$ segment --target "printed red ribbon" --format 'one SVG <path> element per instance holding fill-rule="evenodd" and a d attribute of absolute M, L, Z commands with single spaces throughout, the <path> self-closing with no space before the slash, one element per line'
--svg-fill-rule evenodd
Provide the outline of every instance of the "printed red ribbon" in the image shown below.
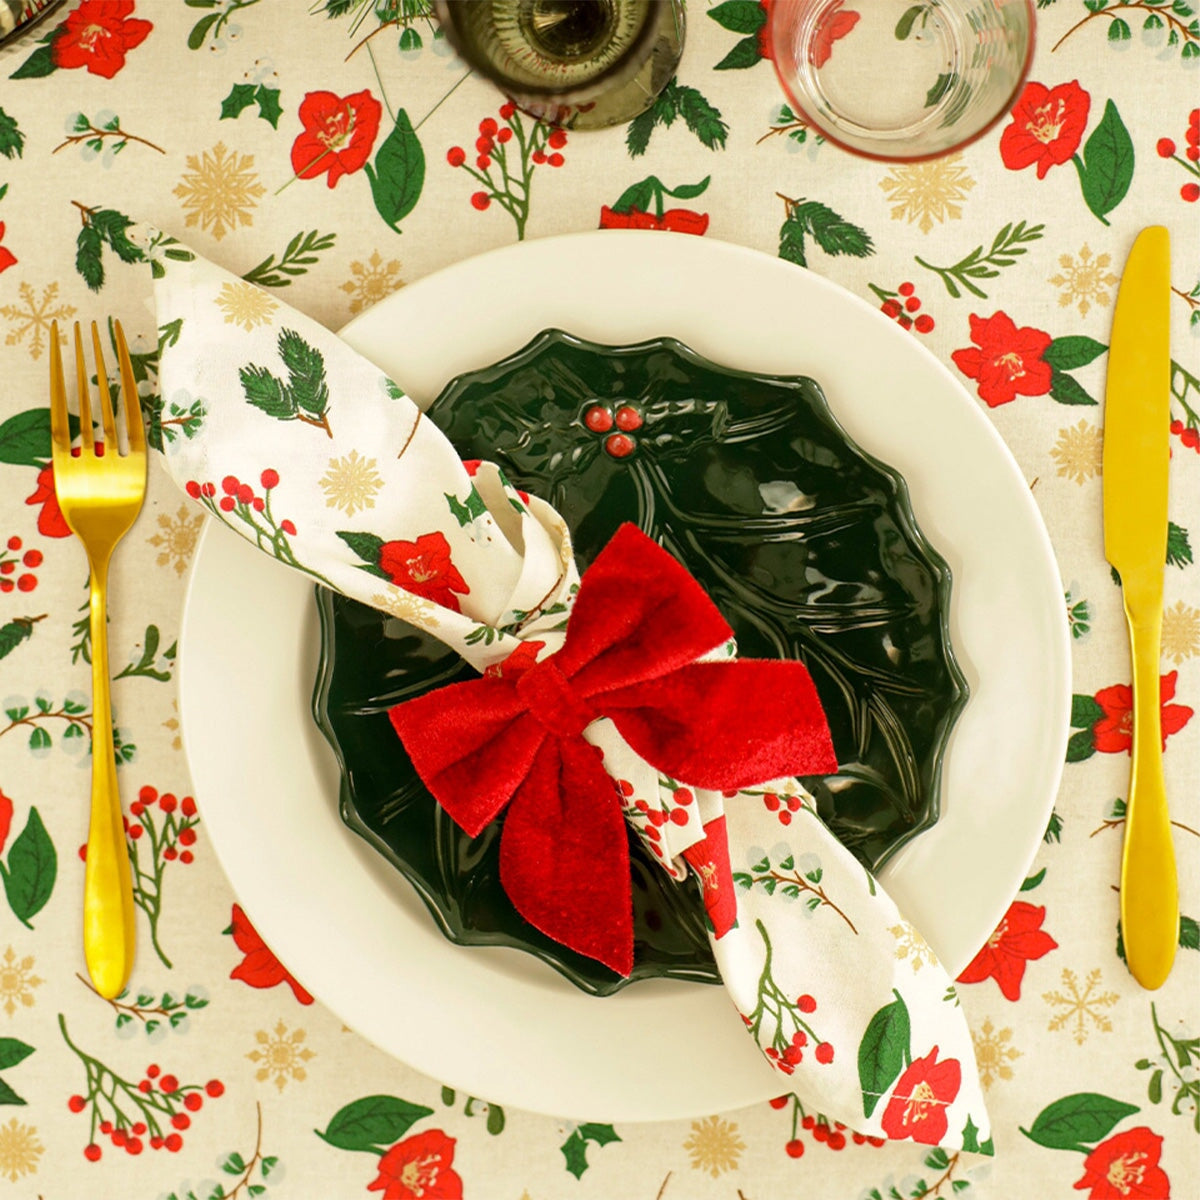
<path fill-rule="evenodd" d="M 392 708 L 390 718 L 424 783 L 461 828 L 474 837 L 507 806 L 500 848 L 501 883 L 522 917 L 551 938 L 628 976 L 633 964 L 632 899 L 624 815 L 615 782 L 604 770 L 601 751 L 581 736 L 592 720 L 609 717 L 632 750 L 665 775 L 692 787 L 729 791 L 787 776 L 831 773 L 837 769 L 829 730 L 811 677 L 798 661 L 695 661 L 730 638 L 731 630 L 703 589 L 674 558 L 631 524 L 621 527 L 583 577 L 560 651 L 537 663 L 525 647 L 482 678 L 437 689 Z"/>

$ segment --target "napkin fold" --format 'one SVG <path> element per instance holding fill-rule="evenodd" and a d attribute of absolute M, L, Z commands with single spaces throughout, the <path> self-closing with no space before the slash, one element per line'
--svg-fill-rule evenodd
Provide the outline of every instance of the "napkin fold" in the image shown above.
<path fill-rule="evenodd" d="M 530 894 L 517 906 L 543 928 L 549 911 L 569 939 L 594 891 L 585 856 L 621 813 L 673 879 L 698 878 L 709 920 L 714 956 L 729 996 L 781 1085 L 813 1109 L 863 1134 L 991 1153 L 989 1127 L 968 1027 L 951 981 L 916 928 L 817 816 L 815 803 L 792 774 L 827 770 L 828 732 L 818 708 L 806 703 L 800 664 L 736 662 L 727 626 L 687 647 L 681 664 L 787 673 L 799 699 L 785 731 L 714 706 L 708 738 L 730 765 L 725 773 L 679 752 L 679 737 L 653 736 L 583 687 L 576 630 L 595 571 L 611 550 L 625 557 L 595 579 L 595 593 L 637 589 L 651 562 L 700 589 L 680 565 L 633 528 L 621 531 L 580 583 L 567 526 L 550 504 L 516 490 L 494 463 L 467 463 L 394 382 L 324 327 L 150 227 L 130 232 L 154 276 L 159 335 L 158 394 L 143 398 L 152 418 L 166 410 L 190 415 L 161 440 L 165 467 L 192 500 L 283 564 L 428 632 L 450 646 L 508 696 L 527 693 L 514 711 L 534 714 L 532 730 L 557 730 L 590 745 L 586 789 L 572 791 L 558 763 L 540 767 L 538 810 L 558 809 L 551 837 L 537 820 L 512 872 Z M 455 812 L 454 785 L 439 786 L 438 771 L 498 772 L 520 734 L 497 726 L 497 740 L 459 763 L 460 749 L 417 750 L 413 763 L 469 833 L 487 812 Z M 652 657 L 638 644 L 636 606 L 602 636 L 634 672 Z M 420 719 L 457 701 L 431 693 L 392 714 L 409 750 L 420 743 Z M 710 619 L 705 609 L 685 606 L 668 612 L 654 639 L 670 640 L 672 611 L 693 631 Z M 604 937 L 587 952 L 604 959 L 616 943 Z M 787 754 L 764 751 L 773 736 Z"/>

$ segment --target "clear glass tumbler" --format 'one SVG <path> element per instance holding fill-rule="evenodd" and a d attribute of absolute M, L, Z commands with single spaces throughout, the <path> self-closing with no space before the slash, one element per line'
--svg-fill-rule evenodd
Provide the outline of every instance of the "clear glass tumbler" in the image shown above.
<path fill-rule="evenodd" d="M 520 109 L 544 121 L 579 131 L 628 122 L 650 106 L 671 78 L 681 56 L 685 25 L 683 0 L 434 0 L 434 11 L 451 44 L 468 65 L 494 82 Z"/>
<path fill-rule="evenodd" d="M 889 160 L 910 160 L 939 156 L 979 136 L 1009 109 L 1021 87 L 1032 51 L 1035 23 L 1032 0 L 776 0 L 769 16 L 769 43 L 777 74 L 797 113 L 830 140 L 862 155 Z"/>

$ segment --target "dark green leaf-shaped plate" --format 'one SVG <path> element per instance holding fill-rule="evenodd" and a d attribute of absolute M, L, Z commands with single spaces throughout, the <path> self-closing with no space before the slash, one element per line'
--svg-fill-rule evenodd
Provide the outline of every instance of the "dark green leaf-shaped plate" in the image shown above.
<path fill-rule="evenodd" d="M 849 441 L 813 380 L 752 375 L 714 365 L 672 339 L 608 348 L 549 330 L 511 358 L 451 381 L 428 412 L 465 459 L 487 458 L 500 464 L 516 486 L 547 498 L 567 520 L 582 570 L 623 521 L 633 521 L 668 548 L 698 579 L 734 629 L 742 657 L 795 657 L 808 665 L 828 716 L 840 765 L 837 776 L 805 780 L 825 820 L 862 862 L 876 868 L 907 839 L 937 821 L 940 761 L 948 734 L 968 695 L 947 636 L 950 572 L 916 527 L 903 478 Z M 514 911 L 498 881 L 498 840 L 502 817 L 474 840 L 455 827 L 420 783 L 386 716 L 389 708 L 409 696 L 475 674 L 441 643 L 382 613 L 329 591 L 318 590 L 323 646 L 313 712 L 343 765 L 341 816 L 413 883 L 447 936 L 460 943 L 518 946 L 549 962 L 582 989 L 609 994 L 626 981 L 543 937 Z M 674 884 L 631 837 L 636 940 L 634 979 L 659 976 L 717 981 L 698 897 L 692 883 Z"/>

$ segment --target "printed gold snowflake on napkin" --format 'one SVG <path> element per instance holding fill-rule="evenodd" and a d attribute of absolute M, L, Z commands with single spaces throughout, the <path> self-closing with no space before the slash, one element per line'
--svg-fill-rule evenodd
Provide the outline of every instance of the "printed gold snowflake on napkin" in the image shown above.
<path fill-rule="evenodd" d="M 266 189 L 252 170 L 254 157 L 229 151 L 221 141 L 210 150 L 186 157 L 187 171 L 173 190 L 173 194 L 180 198 L 186 214 L 186 225 L 190 227 L 198 224 L 218 241 L 239 225 L 252 225 L 252 212 Z"/>
<path fill-rule="evenodd" d="M 289 1030 L 281 1018 L 270 1034 L 265 1030 L 258 1030 L 255 1035 L 258 1047 L 247 1053 L 246 1057 L 259 1065 L 255 1077 L 261 1083 L 271 1079 L 281 1093 L 290 1080 L 303 1081 L 308 1076 L 304 1064 L 314 1058 L 316 1053 L 303 1044 L 306 1039 L 306 1031 L 302 1029 Z"/>
<path fill-rule="evenodd" d="M 373 305 L 405 284 L 400 277 L 401 263 L 395 259 L 384 262 L 377 249 L 370 256 L 365 264 L 360 261 L 351 262 L 350 269 L 352 277 L 341 285 L 341 290 L 350 296 L 349 308 L 352 314 L 356 314 Z"/>
<path fill-rule="evenodd" d="M 0 1125 L 0 1173 L 14 1183 L 23 1176 L 36 1173 L 39 1161 L 44 1149 L 38 1138 L 36 1128 L 21 1123 L 14 1117 L 6 1125 Z"/>
<path fill-rule="evenodd" d="M 1103 437 L 1100 428 L 1082 418 L 1077 425 L 1065 427 L 1060 430 L 1055 446 L 1051 449 L 1051 456 L 1057 463 L 1057 475 L 1067 477 L 1079 485 L 1099 474 L 1102 466 Z"/>
<path fill-rule="evenodd" d="M 1062 973 L 1062 989 L 1045 993 L 1042 998 L 1048 1004 L 1060 1011 L 1052 1017 L 1047 1027 L 1050 1032 L 1070 1027 L 1073 1039 L 1081 1046 L 1092 1031 L 1111 1032 L 1113 1028 L 1112 1020 L 1100 1010 L 1110 1008 L 1117 1003 L 1119 996 L 1116 992 L 1100 991 L 1101 972 L 1098 968 L 1090 971 L 1081 987 L 1077 973 L 1065 967 Z"/>
<path fill-rule="evenodd" d="M 1161 643 L 1164 656 L 1170 658 L 1177 664 L 1200 653 L 1200 610 L 1178 600 L 1174 605 L 1166 609 L 1163 614 Z"/>
<path fill-rule="evenodd" d="M 371 596 L 369 603 L 373 607 L 386 612 L 400 620 L 428 629 L 436 628 L 439 623 L 434 613 L 436 606 L 430 602 L 410 592 L 397 588 L 389 594 L 377 593 Z"/>
<path fill-rule="evenodd" d="M 278 308 L 278 303 L 262 289 L 247 282 L 232 283 L 226 282 L 214 302 L 224 313 L 225 323 L 238 325 L 248 332 L 268 322 Z"/>
<path fill-rule="evenodd" d="M 893 219 L 905 219 L 910 224 L 917 223 L 922 233 L 928 233 L 936 223 L 942 223 L 948 219 L 959 219 L 962 215 L 961 205 L 976 182 L 971 176 L 958 154 L 934 160 L 893 167 L 880 183 L 892 205 L 891 214 Z"/>
<path fill-rule="evenodd" d="M 741 1154 L 747 1148 L 738 1133 L 736 1123 L 714 1116 L 692 1122 L 690 1135 L 682 1147 L 688 1152 L 694 1169 L 706 1171 L 714 1178 L 725 1172 L 738 1169 Z"/>
<path fill-rule="evenodd" d="M 158 531 L 147 539 L 148 544 L 158 549 L 157 565 L 161 567 L 172 566 L 178 576 L 184 573 L 195 549 L 199 533 L 205 518 L 202 512 L 193 513 L 188 506 L 182 504 L 174 517 L 164 513 L 157 514 Z"/>
<path fill-rule="evenodd" d="M 989 1017 L 983 1023 L 978 1033 L 972 1032 L 975 1053 L 981 1081 L 985 1089 L 989 1089 L 997 1078 L 1005 1080 L 1011 1079 L 1013 1074 L 1011 1063 L 1022 1055 L 1020 1050 L 1009 1044 L 1012 1037 L 1012 1028 L 1007 1028 L 997 1031 Z"/>
<path fill-rule="evenodd" d="M 347 455 L 329 460 L 326 473 L 318 482 L 326 495 L 326 506 L 340 510 L 351 516 L 357 511 L 374 508 L 376 494 L 383 484 L 382 478 L 377 474 L 377 459 L 361 457 L 356 449 L 351 449 Z"/>
<path fill-rule="evenodd" d="M 1059 302 L 1060 308 L 1075 305 L 1081 316 L 1086 316 L 1093 306 L 1108 307 L 1111 302 L 1110 290 L 1117 282 L 1117 277 L 1107 270 L 1111 263 L 1111 256 L 1105 252 L 1095 257 L 1086 243 L 1080 250 L 1078 259 L 1069 254 L 1062 254 L 1059 260 L 1060 272 L 1049 278 L 1050 283 L 1060 289 Z"/>
<path fill-rule="evenodd" d="M 44 286 L 40 299 L 35 294 L 34 288 L 27 282 L 22 282 L 17 289 L 21 305 L 9 304 L 0 306 L 0 314 L 13 325 L 5 339 L 5 345 L 18 345 L 31 333 L 29 348 L 31 359 L 39 358 L 46 343 L 52 320 L 63 321 L 73 316 L 77 311 L 74 306 L 64 303 L 56 303 L 59 287 L 57 281 Z"/>
<path fill-rule="evenodd" d="M 18 959 L 12 945 L 6 948 L 0 964 L 0 1001 L 6 1013 L 11 1017 L 19 1006 L 26 1008 L 32 1007 L 35 1001 L 33 990 L 45 981 L 32 972 L 36 961 L 31 954 Z"/>
<path fill-rule="evenodd" d="M 889 927 L 889 931 L 896 940 L 895 957 L 899 960 L 908 960 L 915 974 L 922 966 L 936 962 L 934 953 L 920 932 L 908 922 L 903 921 L 896 925 Z"/>

